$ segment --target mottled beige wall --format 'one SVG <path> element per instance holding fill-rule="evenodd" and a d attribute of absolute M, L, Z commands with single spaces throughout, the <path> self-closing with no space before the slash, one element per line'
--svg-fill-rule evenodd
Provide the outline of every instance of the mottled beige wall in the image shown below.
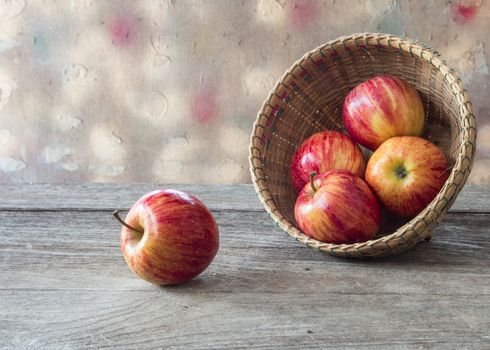
<path fill-rule="evenodd" d="M 291 0 L 221 1 L 122 1 L 68 0 L 60 1 L 0 0 L 0 182 L 77 182 L 84 181 L 233 183 L 249 181 L 247 158 L 248 138 L 255 115 L 273 84 L 292 63 L 306 52 L 330 39 L 355 32 L 376 31 L 405 35 L 422 41 L 440 51 L 450 64 L 460 71 L 474 101 L 479 125 L 478 155 L 471 182 L 490 182 L 490 118 L 488 54 L 490 45 L 490 4 L 486 1 L 395 1 L 391 0 L 347 1 Z"/>

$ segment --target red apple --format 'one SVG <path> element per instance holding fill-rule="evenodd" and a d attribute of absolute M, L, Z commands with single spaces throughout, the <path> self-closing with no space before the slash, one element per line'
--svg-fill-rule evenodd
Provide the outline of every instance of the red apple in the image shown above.
<path fill-rule="evenodd" d="M 380 209 L 376 198 L 367 185 L 362 179 L 347 171 L 337 170 L 332 170 L 315 177 L 313 172 L 310 181 L 300 193 L 295 206 L 295 218 L 299 228 L 307 235 L 325 243 L 348 244 L 366 241 L 373 238 L 379 229 L 381 218 Z"/>
<path fill-rule="evenodd" d="M 158 190 L 142 196 L 130 209 L 124 222 L 115 211 L 114 215 L 123 225 L 121 235 L 121 249 L 124 257 L 130 269 L 138 276 L 149 282 L 162 285 L 179 284 L 194 278 L 206 269 L 217 253 L 219 244 L 219 236 L 216 222 L 212 215 L 203 203 L 195 197 L 180 191 L 172 190 Z"/>
<path fill-rule="evenodd" d="M 336 131 L 322 131 L 314 134 L 303 142 L 294 155 L 290 171 L 291 180 L 296 192 L 300 192 L 308 181 L 311 172 L 321 174 L 333 169 L 349 171 L 358 176 L 363 177 L 365 166 L 363 155 L 358 145 L 351 140 L 348 136 Z"/>
<path fill-rule="evenodd" d="M 428 205 L 439 192 L 448 177 L 448 162 L 440 149 L 429 141 L 418 137 L 405 136 L 391 138 L 382 144 L 373 154 L 368 163 L 366 173 L 366 180 L 378 197 L 380 201 L 388 210 L 397 215 L 408 218 L 414 217 Z"/>
<path fill-rule="evenodd" d="M 424 110 L 420 97 L 415 88 L 399 78 L 388 75 L 382 75 L 370 79 L 358 85 L 350 91 L 344 102 L 343 109 L 343 119 L 344 125 L 353 139 L 360 144 L 373 151 L 389 138 L 397 136 L 419 136 L 423 133 L 424 121 Z"/>

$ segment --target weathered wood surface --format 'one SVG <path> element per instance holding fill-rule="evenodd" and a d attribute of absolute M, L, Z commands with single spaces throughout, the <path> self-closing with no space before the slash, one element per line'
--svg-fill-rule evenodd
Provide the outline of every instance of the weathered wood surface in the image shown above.
<path fill-rule="evenodd" d="M 262 211 L 263 208 L 251 184 L 235 185 L 170 185 L 148 184 L 28 184 L 24 185 L 12 184 L 0 184 L 0 193 L 5 195 L 0 201 L 0 210 L 38 209 L 49 210 L 67 209 L 74 210 L 100 210 L 127 209 L 144 193 L 157 189 L 173 188 L 186 191 L 197 196 L 210 208 L 214 210 L 239 210 Z M 476 185 L 465 187 L 459 195 L 451 210 L 462 212 L 483 212 L 490 213 L 490 186 Z"/>
<path fill-rule="evenodd" d="M 125 208 L 142 193 L 155 187 L 150 185 L 22 186 L 0 185 L 0 194 L 3 200 L 0 216 L 0 349 L 82 349 L 91 348 L 144 349 L 150 348 L 193 349 L 229 348 L 250 349 L 298 349 L 302 348 L 363 349 L 490 349 L 490 229 L 489 200 L 475 199 L 489 192 L 488 188 L 465 189 L 467 201 L 481 203 L 478 208 L 450 212 L 437 229 L 432 239 L 397 257 L 370 261 L 345 260 L 324 255 L 303 247 L 280 231 L 260 206 L 250 186 L 224 186 L 221 193 L 213 186 L 179 186 L 206 198 L 220 226 L 221 246 L 217 258 L 202 276 L 182 286 L 164 288 L 151 285 L 133 276 L 126 267 L 119 249 L 119 228 L 109 214 L 115 203 Z M 21 202 L 12 193 L 25 195 Z M 80 198 L 80 207 L 75 206 L 75 198 Z M 115 188 L 118 196 L 110 200 Z"/>

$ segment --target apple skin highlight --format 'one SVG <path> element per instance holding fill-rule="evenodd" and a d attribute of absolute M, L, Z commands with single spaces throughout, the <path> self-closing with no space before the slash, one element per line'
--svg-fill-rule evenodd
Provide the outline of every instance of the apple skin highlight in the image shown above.
<path fill-rule="evenodd" d="M 332 170 L 313 178 L 314 189 L 309 182 L 300 193 L 295 206 L 295 219 L 300 229 L 307 235 L 322 242 L 340 244 L 349 244 L 371 240 L 379 230 L 381 219 L 381 212 L 376 198 L 367 185 L 362 179 L 347 171 L 337 170 Z"/>
<path fill-rule="evenodd" d="M 157 190 L 143 196 L 135 203 L 127 214 L 125 222 L 140 232 L 135 231 L 123 226 L 121 233 L 121 249 L 124 257 L 130 269 L 138 276 L 151 283 L 162 285 L 179 284 L 187 281 L 197 276 L 207 268 L 214 258 L 219 248 L 219 234 L 215 219 L 203 203 L 195 197 L 180 191 L 172 190 Z"/>
<path fill-rule="evenodd" d="M 398 78 L 390 75 L 381 75 L 370 79 L 358 85 L 349 92 L 344 102 L 342 115 L 344 124 L 353 140 L 373 151 L 389 138 L 397 136 L 421 136 L 424 126 L 424 109 L 419 95 L 415 88 Z"/>

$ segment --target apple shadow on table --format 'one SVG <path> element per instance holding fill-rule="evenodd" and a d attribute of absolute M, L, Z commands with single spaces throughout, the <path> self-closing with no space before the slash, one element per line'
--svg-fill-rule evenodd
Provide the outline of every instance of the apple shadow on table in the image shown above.
<path fill-rule="evenodd" d="M 263 237 L 259 243 L 244 244 L 235 242 L 233 237 L 223 236 L 223 243 L 217 258 L 203 275 L 181 286 L 163 287 L 168 292 L 202 293 L 217 292 L 227 293 L 231 291 L 240 292 L 270 292 L 276 289 L 297 291 L 300 285 L 321 284 L 326 278 L 319 276 L 326 276 L 342 280 L 337 273 L 344 268 L 351 269 L 353 274 L 362 274 L 363 269 L 374 271 L 379 269 L 378 273 L 415 270 L 422 272 L 445 271 L 445 272 L 460 271 L 462 266 L 487 266 L 490 261 L 490 241 L 484 238 L 488 225 L 488 218 L 482 215 L 468 220 L 464 214 L 453 213 L 447 215 L 440 225 L 433 232 L 434 238 L 429 241 L 422 241 L 399 255 L 382 258 L 360 259 L 353 259 L 336 257 L 310 249 L 288 237 L 280 238 L 276 235 L 284 235 L 280 229 L 271 226 L 270 234 Z M 383 232 L 390 233 L 402 226 L 407 220 L 391 218 L 383 226 Z"/>
<path fill-rule="evenodd" d="M 228 268 L 218 263 L 211 273 L 206 272 L 202 275 L 182 285 L 166 286 L 159 287 L 162 292 L 175 295 L 197 296 L 201 299 L 215 302 L 217 297 L 234 308 L 247 308 L 247 305 L 240 305 L 239 298 L 233 298 L 232 295 L 239 295 L 245 299 L 254 294 L 274 294 L 279 290 L 283 293 L 299 294 L 307 293 L 309 289 L 320 290 L 327 285 L 334 285 L 333 290 L 344 292 L 349 292 L 356 288 L 359 281 L 355 281 L 355 276 L 362 277 L 367 273 L 372 276 L 372 280 L 363 280 L 363 283 L 372 284 L 374 289 L 378 285 L 384 286 L 387 280 L 381 276 L 388 275 L 396 276 L 399 271 L 405 274 L 410 271 L 418 271 L 422 274 L 443 270 L 447 273 L 460 271 L 462 265 L 474 264 L 474 260 L 469 252 L 459 255 L 442 250 L 439 243 L 422 242 L 400 255 L 378 259 L 348 259 L 336 257 L 312 251 L 307 253 L 309 259 L 296 261 L 294 255 L 288 257 L 288 252 L 284 252 L 284 262 L 277 262 L 275 266 L 281 266 L 282 270 L 269 270 L 256 265 L 237 268 Z M 296 246 L 292 250 L 298 250 L 302 256 L 308 248 Z M 352 275 L 344 274 L 352 268 Z"/>
<path fill-rule="evenodd" d="M 178 292 L 184 290 L 191 290 L 196 289 L 199 293 L 199 290 L 206 287 L 206 285 L 210 283 L 206 275 L 200 275 L 191 280 L 181 284 L 167 285 L 161 285 L 157 287 L 159 288 L 169 292 L 176 291 Z"/>

